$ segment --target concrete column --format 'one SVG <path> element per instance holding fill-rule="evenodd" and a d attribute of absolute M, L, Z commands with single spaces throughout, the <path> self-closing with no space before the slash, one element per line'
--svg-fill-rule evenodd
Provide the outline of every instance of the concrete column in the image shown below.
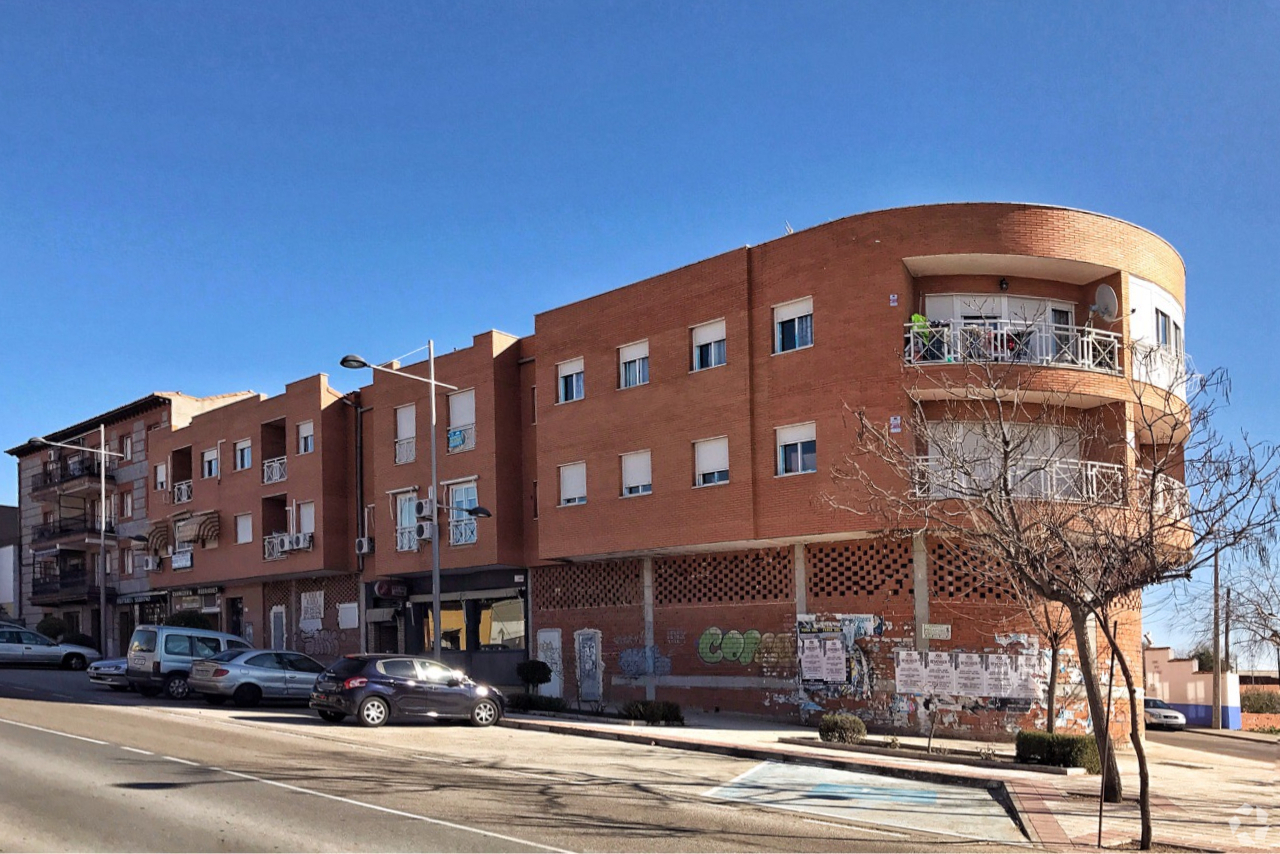
<path fill-rule="evenodd" d="M 645 698 L 651 701 L 656 699 L 656 689 L 654 667 L 654 659 L 656 651 L 655 642 L 653 585 L 653 566 L 651 557 L 644 557 L 642 561 L 643 593 L 644 640 L 648 669 L 648 673 L 645 679 Z"/>
<path fill-rule="evenodd" d="M 801 543 L 796 543 L 793 548 L 794 580 L 795 589 L 797 618 L 801 615 L 808 613 L 807 602 L 807 569 L 805 561 L 805 545 Z"/>
<path fill-rule="evenodd" d="M 928 555 L 924 535 L 916 532 L 913 536 L 913 578 L 914 612 L 916 627 L 916 650 L 922 652 L 929 651 L 929 641 L 923 637 L 923 627 L 929 620 Z"/>

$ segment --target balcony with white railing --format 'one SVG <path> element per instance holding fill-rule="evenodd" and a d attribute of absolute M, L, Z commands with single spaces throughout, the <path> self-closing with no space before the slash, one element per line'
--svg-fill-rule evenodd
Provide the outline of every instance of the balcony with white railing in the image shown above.
<path fill-rule="evenodd" d="M 975 362 L 1015 363 L 1080 369 L 1119 375 L 1124 373 L 1120 358 L 1122 339 L 1120 334 L 1088 327 L 1007 320 L 977 320 L 929 321 L 928 325 L 905 323 L 905 362 L 918 365 Z"/>
<path fill-rule="evenodd" d="M 396 551 L 401 552 L 417 551 L 418 546 L 418 540 L 416 532 L 416 526 L 408 526 L 396 528 Z"/>
<path fill-rule="evenodd" d="M 447 433 L 447 453 L 457 453 L 474 449 L 475 445 L 475 423 L 450 428 Z"/>
<path fill-rule="evenodd" d="M 1124 466 L 1087 460 L 1052 458 L 1027 458 L 1012 465 L 1009 472 L 1014 498 L 1050 500 L 1119 505 L 1124 501 Z M 996 463 L 970 465 L 966 471 L 957 471 L 956 461 L 935 456 L 917 456 L 917 477 L 914 489 L 917 497 L 935 499 L 975 499 L 990 493 L 1000 472 Z"/>
<path fill-rule="evenodd" d="M 477 542 L 477 519 L 471 516 L 461 515 L 460 518 L 454 518 L 450 520 L 450 544 L 454 546 L 473 544 Z"/>
<path fill-rule="evenodd" d="M 1175 519 L 1185 519 L 1190 515 L 1191 507 L 1189 491 L 1185 484 L 1172 477 L 1162 474 L 1156 474 L 1154 488 L 1152 484 L 1152 471 L 1139 471 L 1137 481 L 1137 488 L 1139 492 L 1137 503 L 1140 508 L 1150 507 L 1151 511 L 1157 516 L 1167 517 Z"/>
<path fill-rule="evenodd" d="M 178 504 L 189 503 L 192 499 L 193 482 L 190 480 L 175 482 L 173 489 L 173 503 Z"/>
<path fill-rule="evenodd" d="M 416 457 L 416 437 L 411 436 L 406 438 L 397 439 L 395 443 L 395 464 L 397 465 L 409 463 L 414 461 Z"/>
<path fill-rule="evenodd" d="M 287 549 L 283 547 L 282 538 L 280 534 L 271 534 L 263 537 L 263 550 L 264 560 L 271 561 L 282 559 L 287 556 Z"/>
<path fill-rule="evenodd" d="M 263 461 L 263 484 L 272 484 L 287 480 L 287 457 L 279 457 Z"/>

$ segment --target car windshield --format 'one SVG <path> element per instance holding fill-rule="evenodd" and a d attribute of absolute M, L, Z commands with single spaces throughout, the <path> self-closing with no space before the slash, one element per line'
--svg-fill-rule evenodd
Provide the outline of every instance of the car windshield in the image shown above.
<path fill-rule="evenodd" d="M 327 672 L 340 679 L 345 679 L 355 675 L 363 670 L 366 662 L 359 659 L 344 658 L 335 662 L 329 667 Z"/>
<path fill-rule="evenodd" d="M 1164 701 L 1157 699 L 1146 699 L 1146 708 L 1162 709 L 1166 709 L 1170 708 Z"/>
<path fill-rule="evenodd" d="M 143 653 L 154 653 L 156 648 L 157 633 L 153 630 L 138 629 L 133 634 L 130 645 L 130 652 Z"/>

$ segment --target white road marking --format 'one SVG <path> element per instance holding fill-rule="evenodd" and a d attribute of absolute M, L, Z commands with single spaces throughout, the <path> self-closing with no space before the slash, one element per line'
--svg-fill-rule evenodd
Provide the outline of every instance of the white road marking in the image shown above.
<path fill-rule="evenodd" d="M 908 834 L 898 833 L 887 831 L 874 829 L 860 825 L 846 824 L 809 819 L 801 819 L 805 823 L 820 825 L 848 830 L 855 830 L 862 833 L 870 833 L 892 837 L 901 838 L 908 838 Z"/>
<path fill-rule="evenodd" d="M 72 695 L 66 694 L 61 693 L 51 692 L 51 696 L 58 698 L 65 699 L 75 699 Z"/>
<path fill-rule="evenodd" d="M 162 757 L 166 760 L 194 767 L 202 767 L 199 763 L 167 755 Z"/>
<path fill-rule="evenodd" d="M 768 762 L 761 762 L 726 782 L 716 786 L 704 793 L 703 797 L 719 798 L 718 792 L 722 789 L 727 788 L 741 781 L 772 763 Z"/>
<path fill-rule="evenodd" d="M 99 745 L 107 745 L 108 742 L 68 733 L 45 728 L 29 724 L 0 718 L 0 723 L 5 723 L 16 726 L 46 733 L 70 738 Z"/>
<path fill-rule="evenodd" d="M 455 823 L 364 802 L 246 774 L 216 767 L 210 766 L 211 770 L 300 793 L 307 794 L 384 813 L 426 822 L 431 824 L 460 830 L 563 854 L 572 854 L 567 850 L 553 847 L 513 837 Z"/>
<path fill-rule="evenodd" d="M 136 748 L 120 745 L 121 749 L 126 751 L 149 756 L 153 756 L 156 755 L 152 752 Z"/>

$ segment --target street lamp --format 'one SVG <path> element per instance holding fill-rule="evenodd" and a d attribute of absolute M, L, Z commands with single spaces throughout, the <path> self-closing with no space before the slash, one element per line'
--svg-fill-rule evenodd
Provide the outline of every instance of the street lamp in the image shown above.
<path fill-rule="evenodd" d="M 432 617 L 433 639 L 432 654 L 438 657 L 441 653 L 441 609 L 439 531 L 437 521 L 438 511 L 444 507 L 439 501 L 436 440 L 437 420 L 436 389 L 441 388 L 456 391 L 457 387 L 437 381 L 435 377 L 434 342 L 429 339 L 428 348 L 429 377 L 425 378 L 402 371 L 370 363 L 358 355 L 348 354 L 339 361 L 343 368 L 358 370 L 366 368 L 391 374 L 431 385 L 430 404 L 430 452 L 432 519 L 431 542 L 432 564 Z M 478 518 L 489 518 L 492 514 L 487 508 L 477 506 L 473 508 L 459 508 L 468 515 Z"/>
<path fill-rule="evenodd" d="M 123 458 L 124 454 L 107 450 L 105 436 L 105 425 L 99 424 L 99 445 L 96 449 L 54 441 L 41 437 L 31 437 L 29 444 L 61 447 L 94 454 L 98 457 L 100 489 L 99 526 L 99 559 L 98 564 L 100 627 L 99 638 L 101 655 L 108 656 L 108 625 L 106 580 L 106 491 L 105 480 L 107 457 Z"/>

